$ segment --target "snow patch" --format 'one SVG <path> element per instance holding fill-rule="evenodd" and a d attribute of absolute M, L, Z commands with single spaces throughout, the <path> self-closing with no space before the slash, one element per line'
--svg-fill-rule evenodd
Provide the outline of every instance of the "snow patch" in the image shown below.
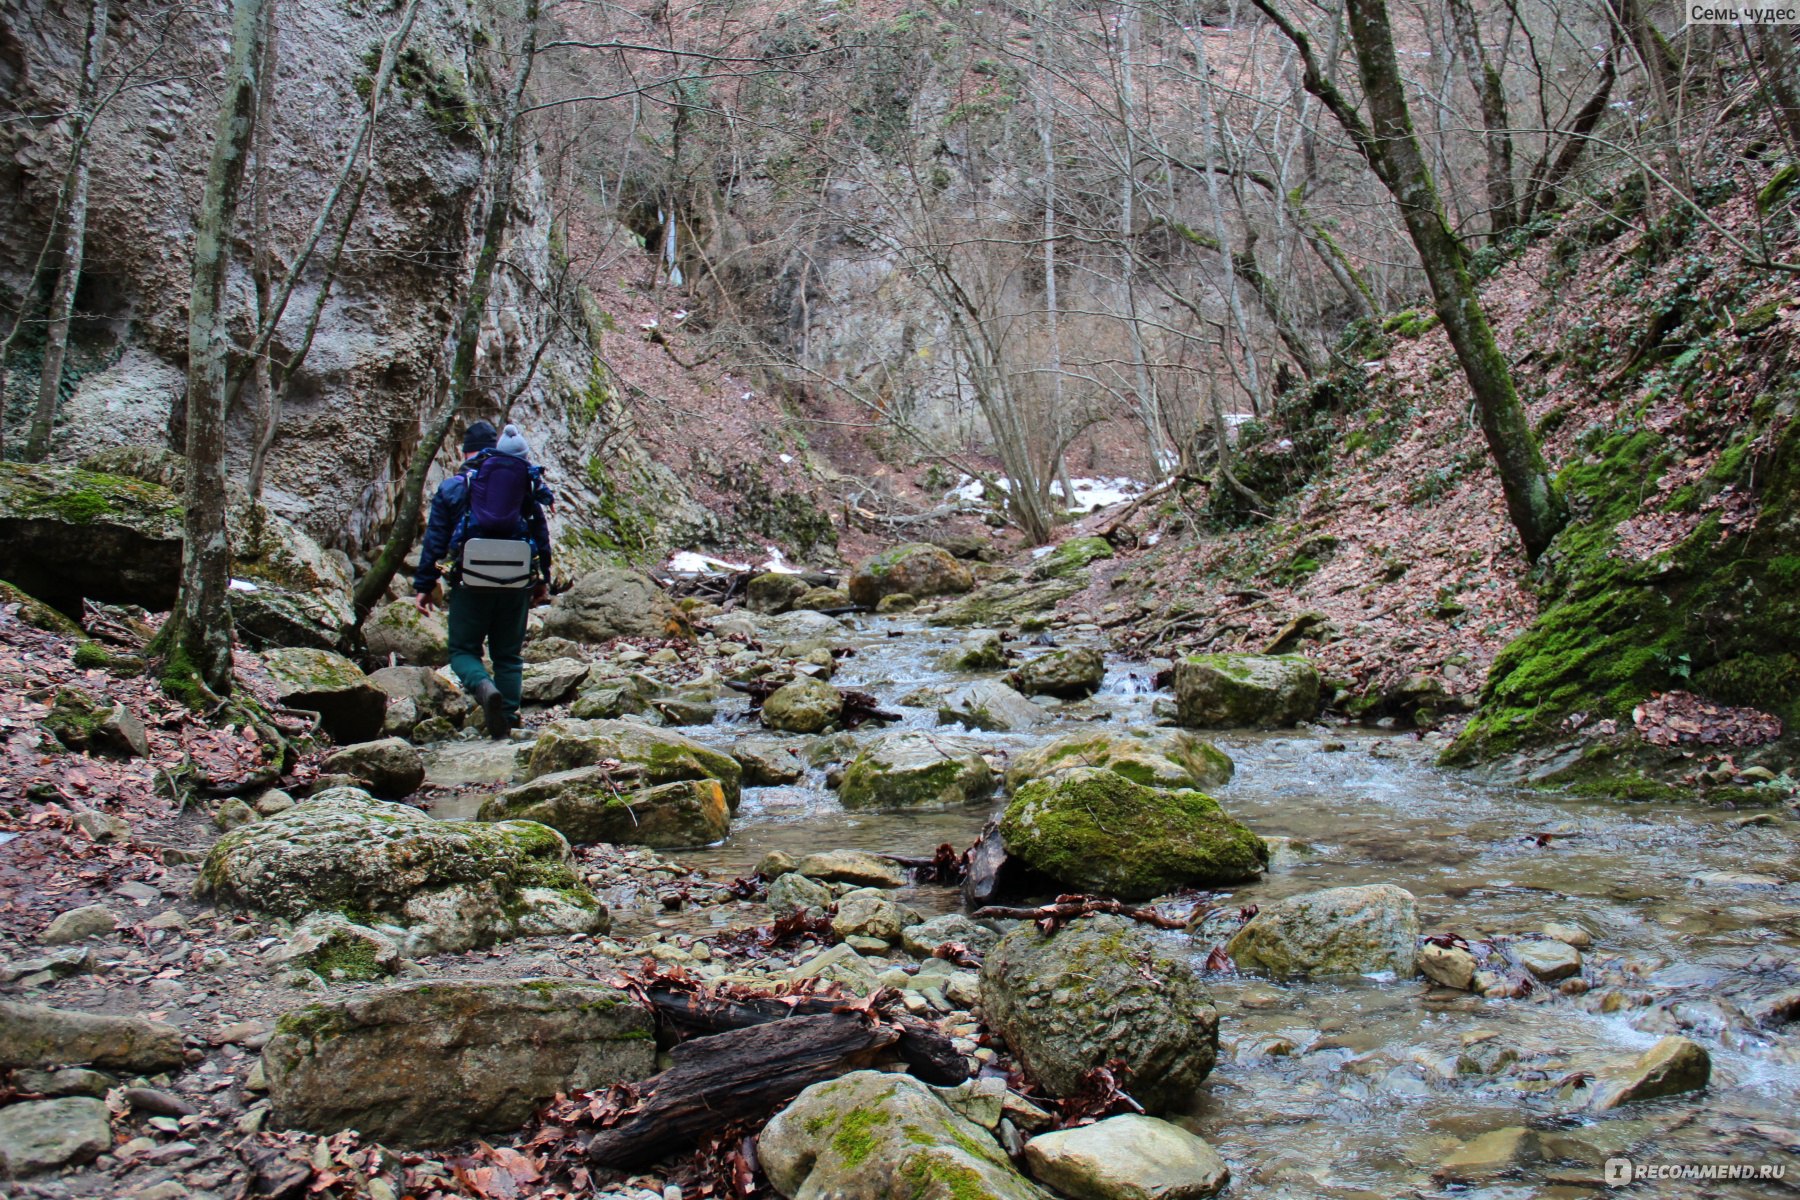
<path fill-rule="evenodd" d="M 690 551 L 684 551 L 673 554 L 664 569 L 670 572 L 682 574 L 709 574 L 744 571 L 749 569 L 748 564 L 738 564 Z"/>
<path fill-rule="evenodd" d="M 801 569 L 786 562 L 781 551 L 776 547 L 769 545 L 768 549 L 770 557 L 759 566 L 765 572 L 779 574 L 801 574 Z"/>
<path fill-rule="evenodd" d="M 257 585 L 247 580 L 232 578 L 229 582 L 229 590 L 246 593 L 255 593 L 261 591 Z"/>
<path fill-rule="evenodd" d="M 1086 513 L 1134 499 L 1152 485 L 1126 477 L 1072 478 L 1073 498 L 1066 511 Z M 957 486 L 944 496 L 946 502 L 980 503 L 986 497 L 983 482 L 965 475 L 961 477 Z M 1003 492 L 1010 492 L 1010 481 L 999 477 L 993 483 Z M 1053 497 L 1062 498 L 1061 482 L 1052 482 L 1050 490 Z"/>

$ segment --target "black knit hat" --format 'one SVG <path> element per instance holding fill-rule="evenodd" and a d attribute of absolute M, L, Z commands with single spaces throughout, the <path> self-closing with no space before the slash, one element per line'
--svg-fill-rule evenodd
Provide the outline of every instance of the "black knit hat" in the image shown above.
<path fill-rule="evenodd" d="M 462 451 L 465 456 L 496 447 L 498 440 L 498 433 L 492 424 L 484 420 L 478 420 L 469 426 L 462 439 Z"/>

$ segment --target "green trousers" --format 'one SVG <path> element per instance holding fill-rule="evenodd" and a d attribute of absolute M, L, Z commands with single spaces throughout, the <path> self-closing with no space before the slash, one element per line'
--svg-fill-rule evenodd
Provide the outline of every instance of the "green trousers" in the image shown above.
<path fill-rule="evenodd" d="M 450 589 L 448 608 L 448 635 L 449 665 L 466 690 L 471 692 L 491 676 L 482 661 L 484 641 L 492 664 L 492 680 L 505 699 L 510 713 L 517 715 L 521 699 L 523 659 L 521 653 L 527 629 L 531 594 L 528 589 L 474 589 L 460 586 Z"/>

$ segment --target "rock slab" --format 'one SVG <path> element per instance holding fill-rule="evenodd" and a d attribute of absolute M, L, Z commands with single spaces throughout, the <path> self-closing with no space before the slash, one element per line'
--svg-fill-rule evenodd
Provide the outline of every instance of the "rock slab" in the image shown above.
<path fill-rule="evenodd" d="M 184 1061 L 181 1031 L 170 1025 L 146 1019 L 63 1010 L 41 1005 L 0 1001 L 0 1067 L 37 1068 L 87 1063 L 108 1070 L 153 1074 L 180 1066 Z"/>
<path fill-rule="evenodd" d="M 437 1145 L 481 1132 L 517 1129 L 549 1097 L 644 1078 L 654 1071 L 654 1016 L 618 989 L 564 978 L 494 981 L 428 981 L 378 989 L 344 999 L 315 1004 L 282 1017 L 261 1058 L 277 1124 L 323 1134 L 354 1128 L 368 1138 L 401 1145 Z"/>
<path fill-rule="evenodd" d="M 1419 927 L 1415 897 L 1404 889 L 1385 884 L 1329 889 L 1267 904 L 1230 939 L 1225 948 L 1240 969 L 1263 971 L 1273 975 L 1359 975 L 1389 972 L 1404 980 L 1416 974 Z"/>
<path fill-rule="evenodd" d="M 1171 1123 L 1148 1116 L 1129 1114 L 1109 1118 L 1090 1125 L 1044 1134 L 1032 1139 L 1026 1146 L 1026 1165 L 1036 1180 L 1075 1200 L 1203 1200 L 1218 1193 L 1230 1179 L 1228 1167 L 1216 1150 L 1204 1140 Z"/>
<path fill-rule="evenodd" d="M 112 1147 L 108 1108 L 103 1100 L 84 1097 L 66 1097 L 15 1104 L 0 1110 L 0 1178 L 19 1179 L 91 1161 Z"/>

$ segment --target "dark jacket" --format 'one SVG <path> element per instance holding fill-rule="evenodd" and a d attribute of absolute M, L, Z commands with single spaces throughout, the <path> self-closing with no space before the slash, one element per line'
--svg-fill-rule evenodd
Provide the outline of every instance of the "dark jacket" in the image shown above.
<path fill-rule="evenodd" d="M 461 546 L 454 544 L 458 529 L 469 506 L 469 476 L 482 460 L 497 451 L 486 450 L 469 458 L 458 471 L 441 483 L 432 500 L 417 570 L 413 580 L 415 591 L 429 592 L 444 574 L 439 564 L 459 558 Z M 542 480 L 542 467 L 533 465 L 530 469 L 534 487 L 521 512 L 528 540 L 532 543 L 539 577 L 547 581 L 550 577 L 551 547 L 545 511 L 555 503 L 555 495 Z M 458 583 L 454 574 L 450 583 Z"/>

